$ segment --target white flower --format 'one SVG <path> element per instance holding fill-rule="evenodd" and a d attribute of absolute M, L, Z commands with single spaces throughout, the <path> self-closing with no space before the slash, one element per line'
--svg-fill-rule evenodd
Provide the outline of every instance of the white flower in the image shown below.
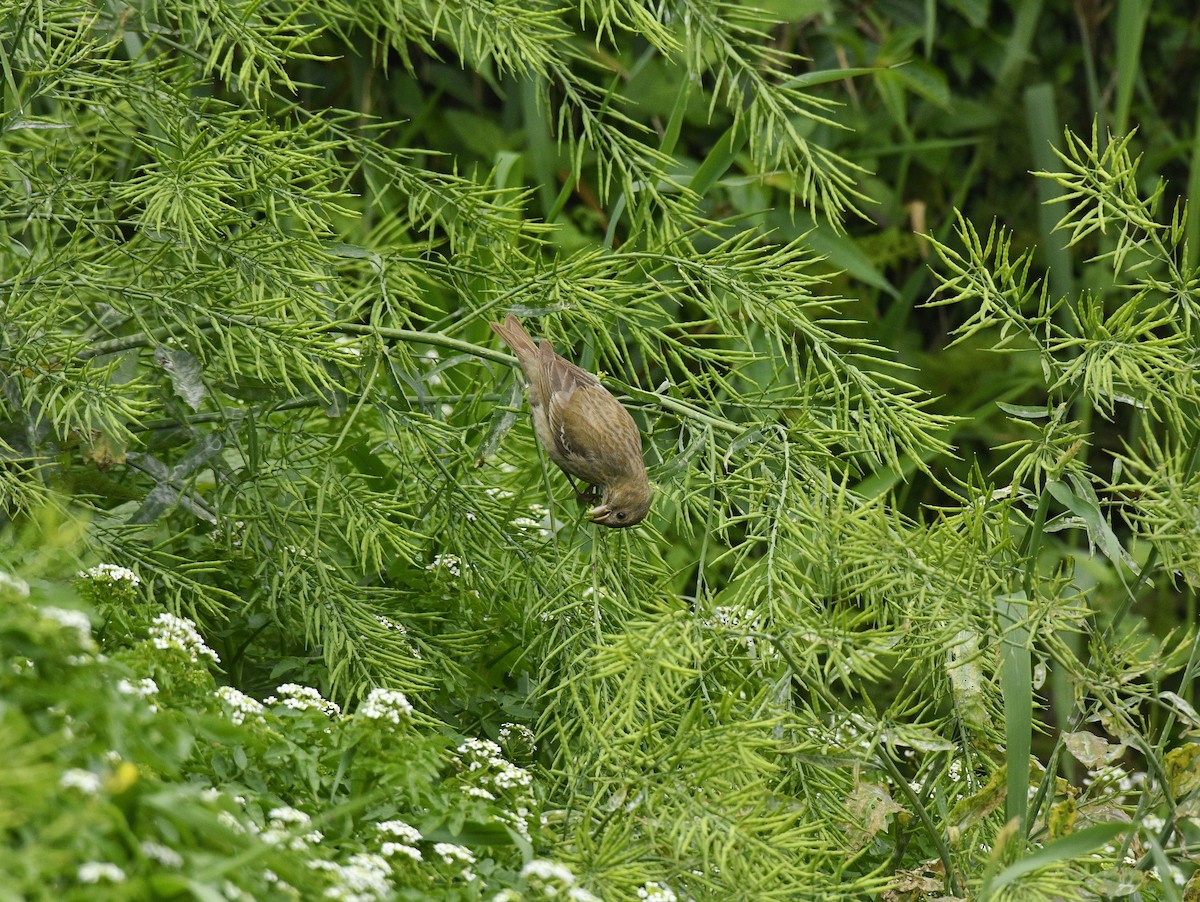
<path fill-rule="evenodd" d="M 385 858 L 389 858 L 393 857 L 397 854 L 404 854 L 419 863 L 422 859 L 422 853 L 415 847 L 404 843 L 388 842 L 382 843 L 381 853 Z"/>
<path fill-rule="evenodd" d="M 403 635 L 407 635 L 407 628 L 402 624 L 394 621 L 383 615 L 375 615 L 376 621 L 380 623 L 385 629 L 398 632 Z"/>
<path fill-rule="evenodd" d="M 282 702 L 286 707 L 296 710 L 306 710 L 315 709 L 331 717 L 340 715 L 341 711 L 340 707 L 334 702 L 324 699 L 316 689 L 293 683 L 279 685 L 276 691 L 282 698 Z M 273 703 L 279 700 L 273 698 L 268 700 Z"/>
<path fill-rule="evenodd" d="M 304 812 L 289 806 L 282 806 L 271 809 L 268 814 L 268 818 L 281 824 L 286 825 L 290 825 L 307 826 L 311 824 L 311 818 Z"/>
<path fill-rule="evenodd" d="M 390 820 L 377 823 L 376 828 L 379 833 L 397 838 L 408 843 L 417 843 L 423 838 L 419 830 L 402 820 Z"/>
<path fill-rule="evenodd" d="M 379 720 L 387 720 L 394 724 L 399 724 L 402 715 L 406 718 L 411 717 L 414 709 L 403 693 L 397 690 L 382 688 L 377 688 L 372 690 L 363 704 L 359 708 L 357 713 L 367 718 Z"/>
<path fill-rule="evenodd" d="M 496 743 L 489 739 L 469 739 L 459 746 L 460 762 L 469 774 L 475 774 L 474 782 L 485 789 L 489 786 L 499 789 L 513 789 L 529 786 L 533 781 L 533 775 L 527 770 L 509 762 Z"/>
<path fill-rule="evenodd" d="M 28 598 L 30 592 L 29 587 L 27 582 L 15 576 L 4 571 L 0 571 L 0 594 L 9 593 L 14 595 L 19 598 Z"/>
<path fill-rule="evenodd" d="M 255 902 L 251 895 L 231 881 L 227 879 L 222 882 L 221 892 L 223 896 L 232 902 Z"/>
<path fill-rule="evenodd" d="M 343 335 L 338 337 L 335 341 L 338 351 L 347 358 L 356 359 L 362 357 L 362 350 L 358 343 L 362 340 L 356 336 Z"/>
<path fill-rule="evenodd" d="M 489 784 L 500 789 L 510 789 L 529 786 L 532 781 L 532 776 L 528 771 L 513 764 L 505 759 L 499 746 L 490 740 L 468 739 L 457 748 L 461 763 L 468 773 L 477 773 L 476 780 L 478 784 L 486 788 Z"/>
<path fill-rule="evenodd" d="M 452 843 L 441 842 L 434 845 L 434 853 L 441 857 L 444 863 L 449 864 L 460 862 L 467 864 L 475 864 L 475 857 L 467 847 Z"/>
<path fill-rule="evenodd" d="M 408 630 L 404 624 L 394 621 L 383 615 L 375 615 L 376 621 L 386 630 L 399 633 L 402 636 L 407 636 Z M 403 645 L 411 656 L 419 660 L 422 656 L 420 650 L 410 642 L 404 640 Z"/>
<path fill-rule="evenodd" d="M 222 686 L 217 688 L 216 694 L 231 710 L 230 717 L 234 723 L 240 725 L 244 723 L 247 716 L 254 718 L 259 723 L 265 723 L 262 714 L 265 708 L 261 703 L 231 686 Z"/>
<path fill-rule="evenodd" d="M 79 571 L 77 575 L 79 579 L 87 579 L 97 582 L 103 582 L 116 583 L 126 581 L 134 587 L 140 586 L 140 579 L 132 570 L 117 565 L 101 563 L 85 571 Z"/>
<path fill-rule="evenodd" d="M 56 622 L 65 628 L 76 631 L 82 644 L 90 646 L 92 641 L 90 620 L 86 614 L 80 611 L 66 609 L 50 606 L 40 608 L 41 615 Z"/>
<path fill-rule="evenodd" d="M 532 775 L 525 769 L 506 762 L 504 767 L 497 770 L 492 779 L 496 786 L 503 789 L 509 789 L 529 786 L 532 782 Z"/>
<path fill-rule="evenodd" d="M 655 881 L 647 881 L 644 885 L 637 890 L 638 899 L 648 902 L 677 902 L 677 895 L 668 887 Z"/>
<path fill-rule="evenodd" d="M 155 681 L 151 678 L 143 678 L 135 683 L 125 679 L 120 680 L 117 686 L 118 691 L 122 694 L 147 698 L 157 694 L 159 690 Z"/>
<path fill-rule="evenodd" d="M 432 563 L 428 564 L 425 569 L 433 571 L 433 570 L 444 569 L 456 577 L 461 575 L 463 567 L 461 559 L 455 554 L 448 553 L 436 555 Z"/>
<path fill-rule="evenodd" d="M 219 656 L 207 646 L 196 630 L 193 621 L 164 612 L 155 618 L 149 630 L 150 637 L 155 647 L 164 650 L 178 650 L 186 653 L 194 664 L 202 656 L 210 658 L 212 662 L 219 663 Z"/>
<path fill-rule="evenodd" d="M 77 878 L 80 883 L 94 884 L 102 882 L 119 883 L 124 882 L 126 878 L 125 872 L 115 864 L 104 862 L 86 862 L 78 867 Z"/>
<path fill-rule="evenodd" d="M 528 879 L 532 876 L 544 881 L 553 880 L 567 886 L 574 884 L 575 877 L 571 870 L 565 866 L 554 862 L 540 859 L 534 859 L 527 863 L 520 872 L 521 877 Z"/>
<path fill-rule="evenodd" d="M 533 731 L 526 725 L 508 722 L 502 725 L 499 735 L 501 742 L 508 742 L 512 740 L 518 740 L 531 751 L 536 751 L 537 747 Z"/>
<path fill-rule="evenodd" d="M 309 868 L 326 871 L 334 875 L 338 883 L 326 889 L 324 897 L 342 902 L 367 902 L 388 898 L 392 890 L 390 879 L 391 867 L 382 856 L 368 853 L 357 853 L 344 865 L 319 859 L 309 861 Z"/>
<path fill-rule="evenodd" d="M 529 822 L 530 812 L 528 808 L 524 806 L 518 806 L 515 811 L 507 812 L 502 812 L 496 817 L 501 821 L 509 823 L 518 833 L 528 841 L 532 840 L 529 828 Z"/>
<path fill-rule="evenodd" d="M 316 845 L 325 838 L 320 831 L 301 832 L 311 826 L 311 817 L 304 812 L 289 806 L 282 806 L 270 810 L 268 814 L 269 824 L 262 834 L 263 840 L 272 845 L 281 845 L 286 843 L 287 847 L 299 852 L 310 845 Z"/>
<path fill-rule="evenodd" d="M 217 819 L 220 824 L 234 833 L 241 834 L 245 834 L 248 832 L 257 832 L 257 828 L 252 823 L 248 826 L 254 830 L 249 830 L 247 824 L 239 821 L 237 817 L 230 812 L 226 811 L 222 811 L 217 814 Z"/>
<path fill-rule="evenodd" d="M 472 738 L 467 740 L 458 747 L 457 751 L 460 755 L 485 758 L 499 757 L 503 754 L 500 746 L 491 740 Z M 484 765 L 474 761 L 469 767 L 473 770 Z"/>
<path fill-rule="evenodd" d="M 98 775 L 88 770 L 73 768 L 66 771 L 60 776 L 59 783 L 60 787 L 70 789 L 77 789 L 88 795 L 96 795 L 101 791 L 102 781 Z"/>
<path fill-rule="evenodd" d="M 174 849 L 153 841 L 147 840 L 142 842 L 140 847 L 143 855 L 168 867 L 178 868 L 182 866 L 184 862 L 183 857 Z"/>

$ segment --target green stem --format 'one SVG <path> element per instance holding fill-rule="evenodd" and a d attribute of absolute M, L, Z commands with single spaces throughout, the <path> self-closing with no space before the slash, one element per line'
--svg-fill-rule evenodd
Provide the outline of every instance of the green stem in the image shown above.
<path fill-rule="evenodd" d="M 958 897 L 960 893 L 958 883 L 953 868 L 950 849 L 941 833 L 937 828 L 925 807 L 884 748 L 880 747 L 876 751 L 876 758 L 880 761 L 895 785 L 905 795 L 906 799 L 921 821 L 928 835 L 936 848 L 946 874 L 946 887 L 953 896 Z"/>

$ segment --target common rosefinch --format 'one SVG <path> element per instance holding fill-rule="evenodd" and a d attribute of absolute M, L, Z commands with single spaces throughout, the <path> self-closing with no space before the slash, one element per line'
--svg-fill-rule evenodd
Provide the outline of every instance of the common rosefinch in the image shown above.
<path fill-rule="evenodd" d="M 630 414 L 595 376 L 561 357 L 545 339 L 537 346 L 514 315 L 509 315 L 503 324 L 492 322 L 490 327 L 511 347 L 528 382 L 527 394 L 537 437 L 553 462 L 566 473 L 598 489 L 600 503 L 588 512 L 592 521 L 614 529 L 632 526 L 644 519 L 650 505 L 651 490 L 642 458 L 641 436 Z M 597 495 L 583 493 L 575 488 L 578 498 L 594 501 Z"/>

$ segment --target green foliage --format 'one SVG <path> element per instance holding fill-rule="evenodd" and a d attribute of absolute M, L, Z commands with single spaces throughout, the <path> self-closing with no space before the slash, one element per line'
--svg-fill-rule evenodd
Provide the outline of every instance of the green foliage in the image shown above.
<path fill-rule="evenodd" d="M 210 898 L 349 898 L 391 886 L 415 898 L 435 892 L 446 898 L 467 898 L 473 865 L 495 886 L 523 887 L 521 850 L 529 850 L 538 810 L 530 774 L 505 760 L 498 745 L 473 739 L 456 747 L 396 691 L 377 690 L 351 715 L 307 688 L 287 683 L 262 704 L 230 686 L 215 687 L 212 670 L 220 663 L 187 621 L 137 605 L 142 623 L 117 632 L 103 615 L 125 609 L 137 579 L 130 571 L 97 568 L 81 576 L 80 588 L 95 599 L 108 639 L 98 651 L 86 608 L 51 606 L 45 592 L 6 572 L 2 618 L 5 734 L 19 752 L 0 789 L 4 797 L 5 898 L 92 898 L 112 883 L 128 898 L 191 896 Z"/>
<path fill-rule="evenodd" d="M 0 119 L 0 548 L 0 680 L 12 768 L 0 784 L 0 897 L 88 898 L 105 879 L 127 896 L 722 899 L 1122 896 L 1176 899 L 1174 876 L 1195 870 L 1198 469 L 1196 219 L 1135 152 L 1171 166 L 1161 137 L 1175 127 L 1134 92 L 1140 37 L 1169 50 L 1176 15 L 1121 2 L 1114 42 L 1064 43 L 1042 3 L 1018 4 L 1009 23 L 981 4 L 765 4 L 778 14 L 711 0 L 653 3 L 179 3 L 0 5 L 4 103 Z M 511 311 L 622 395 L 642 429 L 656 501 L 636 531 L 599 532 L 572 509 L 566 485 L 535 447 L 518 387 L 486 324 Z M 1114 107 L 1072 105 L 1040 195 L 1065 205 L 1056 233 L 1031 207 L 1029 144 L 1040 159 L 1074 61 L 1092 78 L 1110 52 L 1118 71 Z M 1138 110 L 1144 129 L 1110 136 Z M 1030 137 L 1010 127 L 1024 108 Z"/>

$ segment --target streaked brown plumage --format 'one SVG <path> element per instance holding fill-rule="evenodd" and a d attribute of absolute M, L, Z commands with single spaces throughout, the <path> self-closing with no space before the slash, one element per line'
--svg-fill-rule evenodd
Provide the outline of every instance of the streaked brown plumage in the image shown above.
<path fill-rule="evenodd" d="M 650 505 L 651 491 L 642 458 L 641 436 L 630 414 L 596 377 L 558 355 L 546 339 L 537 345 L 511 313 L 502 324 L 491 322 L 491 328 L 511 347 L 528 382 L 527 392 L 536 434 L 551 459 L 568 475 L 597 488 L 600 503 L 589 512 L 592 521 L 612 528 L 630 527 L 644 519 Z M 580 498 L 590 497 L 575 489 Z"/>

